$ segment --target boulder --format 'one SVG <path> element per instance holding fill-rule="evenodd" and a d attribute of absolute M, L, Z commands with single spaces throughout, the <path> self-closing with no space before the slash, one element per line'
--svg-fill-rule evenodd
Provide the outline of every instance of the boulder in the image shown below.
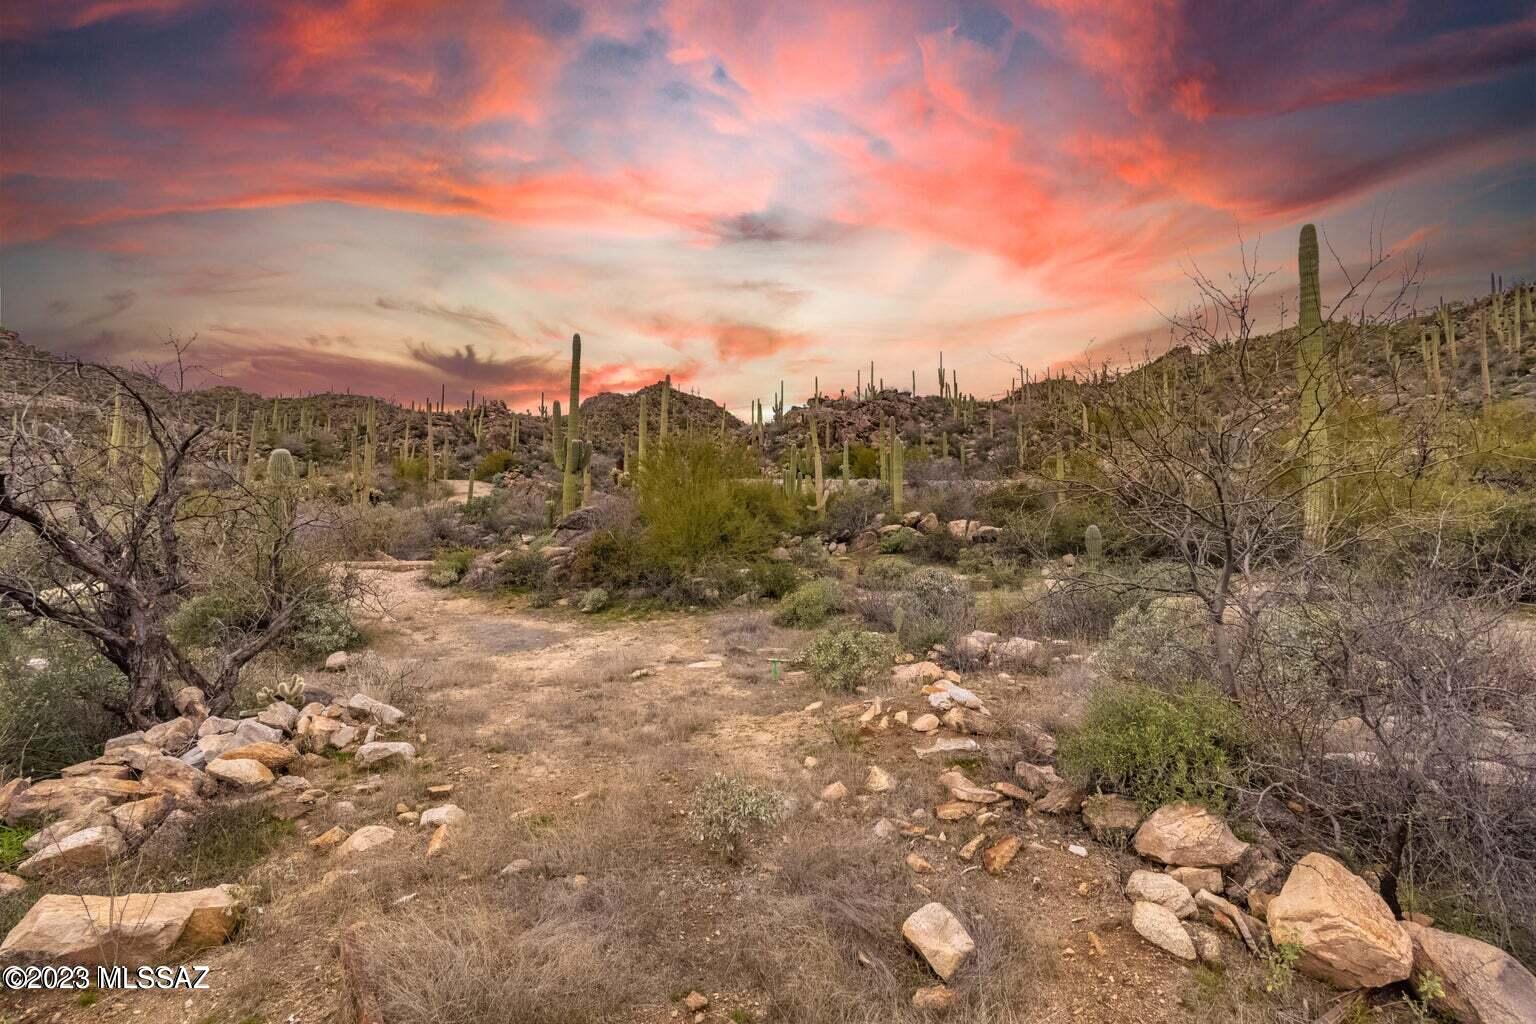
<path fill-rule="evenodd" d="M 896 667 L 893 671 L 893 682 L 902 685 L 920 686 L 937 681 L 944 678 L 944 670 L 938 665 L 931 661 L 924 661 Z"/>
<path fill-rule="evenodd" d="M 98 776 L 77 776 L 46 780 L 31 785 L 12 797 L 5 816 L 6 823 L 12 825 L 38 825 L 79 815 L 86 805 L 98 798 L 105 800 L 108 806 L 140 799 L 150 794 L 138 781 L 106 778 Z"/>
<path fill-rule="evenodd" d="M 252 718 L 241 721 L 233 734 L 241 744 L 261 742 L 279 744 L 284 741 L 284 733 L 280 730 L 262 723 L 256 719 Z"/>
<path fill-rule="evenodd" d="M 1144 870 L 1137 870 L 1131 873 L 1124 890 L 1126 897 L 1134 902 L 1144 902 L 1156 904 L 1167 909 L 1181 919 L 1192 917 L 1197 913 L 1197 907 L 1192 895 L 1182 883 L 1166 874 Z"/>
<path fill-rule="evenodd" d="M 30 779 L 14 778 L 0 786 L 0 821 L 5 820 L 14 799 L 30 786 Z"/>
<path fill-rule="evenodd" d="M 1042 794 L 1055 786 L 1060 785 L 1063 781 L 1052 766 L 1037 765 L 1024 761 L 1020 761 L 1015 764 L 1013 771 L 1023 788 L 1037 794 Z"/>
<path fill-rule="evenodd" d="M 190 811 L 178 807 L 170 812 L 168 816 L 155 827 L 141 844 L 138 852 L 141 857 L 151 861 L 166 861 L 178 856 L 185 847 L 197 824 L 197 816 Z"/>
<path fill-rule="evenodd" d="M 1061 782 L 1051 787 L 1044 796 L 1037 800 L 1032 806 L 1038 812 L 1050 814 L 1064 814 L 1077 812 L 1087 797 L 1085 790 L 1073 783 Z"/>
<path fill-rule="evenodd" d="M 211 795 L 214 790 L 204 772 L 174 757 L 157 755 L 145 759 L 140 768 L 141 775 L 140 783 L 146 792 L 168 794 L 186 802 L 194 802 L 204 795 Z"/>
<path fill-rule="evenodd" d="M 445 804 L 430 808 L 420 814 L 419 823 L 422 827 L 436 827 L 442 825 L 459 825 L 468 819 L 467 813 L 455 804 Z"/>
<path fill-rule="evenodd" d="M 1396 921 L 1384 900 L 1364 881 L 1335 860 L 1320 853 L 1310 853 L 1293 868 L 1280 894 L 1268 903 L 1266 918 L 1276 944 L 1295 944 L 1302 949 L 1298 966 L 1304 973 L 1344 989 L 1380 987 L 1407 979 L 1413 967 L 1413 944 L 1406 929 Z"/>
<path fill-rule="evenodd" d="M 1115 845 L 1122 845 L 1129 841 L 1142 820 L 1142 812 L 1134 802 L 1120 795 L 1095 795 L 1087 798 L 1082 805 L 1083 820 L 1093 838 L 1098 842 Z"/>
<path fill-rule="evenodd" d="M 1420 974 L 1432 974 L 1440 980 L 1445 995 L 1433 1001 L 1432 1008 L 1463 1024 L 1526 1024 L 1536 1020 L 1536 976 L 1503 950 L 1473 938 L 1406 921 L 1403 925 L 1413 945 L 1414 970 Z"/>
<path fill-rule="evenodd" d="M 359 767 L 402 767 L 410 764 L 415 759 L 415 749 L 411 744 L 403 742 L 373 742 L 364 744 L 356 751 L 355 762 Z"/>
<path fill-rule="evenodd" d="M 143 742 L 156 747 L 167 753 L 178 754 L 191 745 L 197 734 L 198 723 L 191 718 L 183 716 L 154 726 L 144 732 Z"/>
<path fill-rule="evenodd" d="M 211 716 L 204 719 L 198 728 L 197 735 L 199 739 L 210 736 L 231 733 L 235 731 L 239 724 L 238 720 L 215 716 Z"/>
<path fill-rule="evenodd" d="M 1177 803 L 1159 807 L 1135 833 L 1133 844 L 1137 854 L 1170 866 L 1221 867 L 1236 863 L 1248 849 L 1248 845 L 1235 837 L 1222 819 L 1203 808 L 1189 803 Z"/>
<path fill-rule="evenodd" d="M 145 742 L 145 733 L 141 731 L 135 731 L 106 740 L 103 749 L 103 753 L 111 753 L 121 748 L 139 745 Z"/>
<path fill-rule="evenodd" d="M 976 949 L 974 941 L 959 920 L 944 905 L 932 901 L 911 914 L 902 925 L 902 936 L 920 954 L 939 977 L 947 983 Z"/>
<path fill-rule="evenodd" d="M 50 843 L 16 867 L 17 873 L 25 878 L 37 878 L 54 872 L 80 870 L 104 866 L 126 854 L 128 846 L 120 833 L 111 825 L 99 825 L 76 832 L 54 843 Z"/>
<path fill-rule="evenodd" d="M 205 694 L 200 688 L 193 686 L 186 686 L 177 691 L 172 702 L 178 714 L 188 717 L 200 722 L 208 717 Z"/>
<path fill-rule="evenodd" d="M 298 755 L 297 751 L 289 745 L 264 742 L 258 742 L 235 746 L 219 754 L 214 761 L 233 760 L 251 760 L 258 761 L 273 772 L 281 771 L 289 765 Z"/>
<path fill-rule="evenodd" d="M 196 749 L 200 750 L 209 761 L 229 750 L 242 745 L 242 741 L 232 731 L 224 733 L 211 733 L 198 739 Z"/>
<path fill-rule="evenodd" d="M 1185 867 L 1176 867 L 1167 869 L 1167 874 L 1184 886 L 1192 896 L 1203 889 L 1219 896 L 1223 890 L 1223 880 L 1221 870 L 1213 868 Z"/>
<path fill-rule="evenodd" d="M 1181 959 L 1191 961 L 1197 960 L 1198 954 L 1193 940 L 1174 912 L 1158 904 L 1147 902 L 1138 902 L 1133 907 L 1131 921 L 1133 929 L 1148 942 Z"/>
<path fill-rule="evenodd" d="M 210 763 L 208 770 L 210 776 L 238 790 L 251 791 L 263 789 L 273 784 L 274 776 L 270 769 L 259 761 L 248 758 L 239 759 L 219 759 Z"/>
<path fill-rule="evenodd" d="M 138 843 L 176 807 L 176 799 L 168 794 L 159 794 L 142 800 L 120 805 L 110 811 L 110 818 L 117 831 L 130 843 Z"/>
<path fill-rule="evenodd" d="M 937 514 L 930 512 L 922 515 L 916 524 L 916 528 L 921 532 L 925 534 L 932 534 L 938 532 L 940 525 Z"/>
<path fill-rule="evenodd" d="M 324 664 L 324 670 L 328 672 L 338 672 L 345 671 L 348 667 L 350 658 L 347 652 L 343 651 L 336 651 L 328 656 Z"/>
<path fill-rule="evenodd" d="M 994 665 L 1003 669 L 1042 671 L 1050 665 L 1050 651 L 1040 642 L 1020 637 L 1013 637 L 994 646 L 991 652 L 991 660 Z"/>
<path fill-rule="evenodd" d="M 226 941 L 238 921 L 240 906 L 233 886 L 224 885 L 213 888 L 174 893 L 134 894 L 117 897 L 65 895 L 44 895 L 11 931 L 0 947 L 0 958 L 13 957 L 23 960 L 89 965 L 119 964 L 131 967 L 172 962 L 187 954 Z"/>
<path fill-rule="evenodd" d="M 397 725 L 405 719 L 405 713 L 390 705 L 361 693 L 352 696 L 346 706 L 351 710 L 372 719 L 381 725 L 391 727 Z"/>
<path fill-rule="evenodd" d="M 277 729 L 286 734 L 292 732 L 297 724 L 299 713 L 298 709 L 286 702 L 278 701 L 269 705 L 258 714 L 257 721 L 266 726 Z"/>
<path fill-rule="evenodd" d="M 370 825 L 359 828 L 336 847 L 334 857 L 346 858 L 362 854 L 390 843 L 395 835 L 394 830 L 385 826 Z"/>

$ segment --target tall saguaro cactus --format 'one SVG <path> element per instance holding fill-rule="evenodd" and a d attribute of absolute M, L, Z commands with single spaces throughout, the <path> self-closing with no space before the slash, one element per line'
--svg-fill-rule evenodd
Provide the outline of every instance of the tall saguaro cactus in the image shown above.
<path fill-rule="evenodd" d="M 577 507 L 580 499 L 580 483 L 584 462 L 583 458 L 584 446 L 580 434 L 580 378 L 581 336 L 577 333 L 572 338 L 571 349 L 570 386 L 568 420 L 566 430 L 566 449 L 564 461 L 562 483 L 562 515 L 569 514 Z"/>
<path fill-rule="evenodd" d="M 1321 316 L 1318 243 L 1315 225 L 1307 224 L 1301 229 L 1298 253 L 1300 304 L 1298 329 L 1297 372 L 1300 389 L 1299 428 L 1302 442 L 1303 504 L 1303 544 L 1314 551 L 1321 546 L 1325 536 L 1329 506 L 1326 478 L 1329 474 L 1327 447 L 1328 440 L 1325 403 L 1327 395 L 1325 330 Z"/>

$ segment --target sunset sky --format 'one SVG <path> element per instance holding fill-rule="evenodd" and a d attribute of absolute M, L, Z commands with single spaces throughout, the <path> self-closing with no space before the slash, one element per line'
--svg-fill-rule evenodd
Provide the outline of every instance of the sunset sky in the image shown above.
<path fill-rule="evenodd" d="M 1423 302 L 1484 289 L 1489 274 L 1536 277 L 1536 5 L 1419 0 L 1192 3 L 1178 0 L 732 3 L 727 0 L 476 0 L 6 0 L 0 13 L 0 322 L 47 349 L 122 362 L 152 358 L 166 331 L 199 336 L 195 358 L 232 382 L 268 393 L 351 389 L 407 399 L 478 389 L 521 407 L 564 388 L 569 333 L 584 334 L 587 391 L 643 386 L 664 373 L 741 411 L 787 379 L 791 401 L 809 392 L 813 375 L 834 393 L 872 360 L 887 383 L 934 390 L 937 353 L 981 396 L 1002 390 L 1013 370 L 1142 348 L 1165 312 L 1190 299 L 1189 268 L 1226 275 L 1244 238 L 1278 274 L 1264 301 L 1275 308 L 1292 279 L 1296 226 L 1313 219 L 1345 261 L 1363 261 L 1373 223 L 1390 245 L 1424 253 Z"/>

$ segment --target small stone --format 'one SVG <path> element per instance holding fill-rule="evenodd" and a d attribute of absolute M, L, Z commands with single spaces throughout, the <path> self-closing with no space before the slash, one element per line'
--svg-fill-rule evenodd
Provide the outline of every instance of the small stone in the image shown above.
<path fill-rule="evenodd" d="M 1022 840 L 1019 836 L 1010 835 L 1004 837 L 982 853 L 982 863 L 987 873 L 996 876 L 1001 875 L 1012 862 L 1022 847 Z"/>
<path fill-rule="evenodd" d="M 336 848 L 334 856 L 338 858 L 347 858 L 365 853 L 388 844 L 393 838 L 395 834 L 394 830 L 385 826 L 370 825 L 359 828 Z"/>
<path fill-rule="evenodd" d="M 328 849 L 341 843 L 348 837 L 348 833 L 345 829 L 338 825 L 327 830 L 320 835 L 310 840 L 310 847 L 320 850 Z"/>
<path fill-rule="evenodd" d="M 298 710 L 288 703 L 279 701 L 271 704 L 257 715 L 257 721 L 264 725 L 278 729 L 285 733 L 291 733 L 297 725 L 299 714 Z"/>
<path fill-rule="evenodd" d="M 961 923 L 947 907 L 932 901 L 913 913 L 903 922 L 902 933 L 904 939 L 916 949 L 940 978 L 948 982 L 975 950 L 974 941 Z"/>
<path fill-rule="evenodd" d="M 990 838 L 985 832 L 981 832 L 972 838 L 957 851 L 957 856 L 962 860 L 968 862 L 973 859 L 978 849 Z"/>
<path fill-rule="evenodd" d="M 213 761 L 232 760 L 256 760 L 272 771 L 280 771 L 288 766 L 299 754 L 296 750 L 284 744 L 265 742 L 257 742 L 232 746 L 217 755 Z"/>
<path fill-rule="evenodd" d="M 450 835 L 450 826 L 446 823 L 438 825 L 430 838 L 426 852 L 428 858 L 438 856 L 445 848 Z"/>
<path fill-rule="evenodd" d="M 1088 855 L 1088 850 L 1082 845 L 1072 844 L 1066 847 L 1068 853 L 1081 858 L 1086 858 Z"/>
<path fill-rule="evenodd" d="M 822 789 L 820 797 L 823 801 L 830 802 L 836 802 L 845 799 L 848 795 L 848 791 L 845 785 L 840 781 L 834 781 Z"/>
<path fill-rule="evenodd" d="M 1004 781 L 992 783 L 992 788 L 1005 797 L 1016 800 L 1027 801 L 1031 799 L 1031 794 L 1022 788 L 1009 782 Z"/>
<path fill-rule="evenodd" d="M 421 827 L 437 827 L 441 825 L 457 825 L 467 821 L 468 814 L 455 804 L 446 804 L 433 807 L 421 813 L 419 820 Z"/>
<path fill-rule="evenodd" d="M 934 867 L 930 862 L 914 851 L 906 853 L 905 860 L 906 866 L 916 874 L 926 874 L 933 873 Z"/>
<path fill-rule="evenodd" d="M 1153 903 L 1172 911 L 1179 919 L 1193 917 L 1198 909 L 1191 894 L 1180 881 L 1166 874 L 1144 870 L 1133 871 L 1123 891 L 1129 900 Z"/>
<path fill-rule="evenodd" d="M 5 898 L 17 895 L 26 889 L 28 883 L 18 876 L 4 872 L 0 872 L 0 898 Z"/>
<path fill-rule="evenodd" d="M 1082 804 L 1082 814 L 1085 825 L 1095 840 L 1108 845 L 1120 845 L 1128 842 L 1141 822 L 1143 816 L 1139 807 L 1132 801 L 1118 795 L 1095 795 L 1087 798 Z"/>
<path fill-rule="evenodd" d="M 402 767 L 410 764 L 415 759 L 415 749 L 413 745 L 403 742 L 375 742 L 362 745 L 356 752 L 354 763 L 361 767 Z"/>
<path fill-rule="evenodd" d="M 386 727 L 392 727 L 401 723 L 406 717 L 402 711 L 395 707 L 361 693 L 351 696 L 347 708 Z"/>
<path fill-rule="evenodd" d="M 802 766 L 807 769 L 813 769 L 817 766 L 819 762 L 817 758 L 813 756 L 808 756 L 803 759 Z"/>
<path fill-rule="evenodd" d="M 1189 803 L 1177 803 L 1162 806 L 1150 816 L 1135 833 L 1133 844 L 1137 854 L 1170 866 L 1221 867 L 1236 863 L 1248 849 L 1248 845 L 1235 837 L 1222 819 L 1203 808 Z"/>
<path fill-rule="evenodd" d="M 961 753 L 971 753 L 980 751 L 981 747 L 974 739 L 966 738 L 951 738 L 942 737 L 934 739 L 928 747 L 914 747 L 914 752 L 919 758 L 923 758 Z"/>
<path fill-rule="evenodd" d="M 520 858 L 510 862 L 500 871 L 500 875 L 505 876 L 514 876 L 525 872 L 531 869 L 533 865 L 531 860 L 524 858 Z"/>
<path fill-rule="evenodd" d="M 975 815 L 979 809 L 977 804 L 958 800 L 944 803 L 935 808 L 935 816 L 944 821 L 955 821 L 967 819 Z"/>
<path fill-rule="evenodd" d="M 1194 961 L 1198 958 L 1194 942 L 1175 914 L 1165 907 L 1150 902 L 1138 902 L 1133 906 L 1131 922 L 1136 932 L 1153 945 L 1183 960 Z"/>
<path fill-rule="evenodd" d="M 710 1004 L 709 998 L 697 991 L 691 991 L 684 997 L 684 1004 L 689 1011 L 694 1012 L 699 1012 L 705 1010 Z"/>
<path fill-rule="evenodd" d="M 956 996 L 953 990 L 944 985 L 936 985 L 920 988 L 913 993 L 912 1003 L 913 1009 L 941 1013 L 949 1011 L 953 1006 L 956 1000 Z"/>
<path fill-rule="evenodd" d="M 929 733 L 937 730 L 940 726 L 940 719 L 932 713 L 924 713 L 910 723 L 910 728 L 914 731 L 920 733 Z"/>
<path fill-rule="evenodd" d="M 871 766 L 864 782 L 864 789 L 871 793 L 882 793 L 890 791 L 894 786 L 894 780 L 887 772 L 877 766 Z"/>
<path fill-rule="evenodd" d="M 350 658 L 347 652 L 343 651 L 336 651 L 328 656 L 324 664 L 324 670 L 328 672 L 341 672 L 346 670 L 349 664 Z"/>
<path fill-rule="evenodd" d="M 1192 896 L 1203 890 L 1219 895 L 1223 892 L 1223 880 L 1221 870 L 1214 868 L 1186 867 L 1174 867 L 1167 869 L 1167 874 L 1182 884 Z"/>
<path fill-rule="evenodd" d="M 818 700 L 806 705 L 803 711 L 808 713 L 818 711 L 823 707 L 825 702 Z"/>

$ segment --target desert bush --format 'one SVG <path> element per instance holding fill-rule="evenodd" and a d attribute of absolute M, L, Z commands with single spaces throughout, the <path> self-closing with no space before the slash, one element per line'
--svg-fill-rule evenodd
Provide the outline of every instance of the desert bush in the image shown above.
<path fill-rule="evenodd" d="M 926 566 L 909 574 L 895 600 L 895 626 L 902 644 L 912 650 L 924 650 L 936 643 L 948 643 L 956 637 L 973 629 L 975 624 L 975 599 L 969 587 L 959 576 L 942 569 Z"/>
<path fill-rule="evenodd" d="M 995 604 L 986 618 L 986 628 L 1006 635 L 1039 638 L 1044 637 L 1077 641 L 1098 641 L 1109 636 L 1117 619 L 1136 604 L 1135 595 L 1128 588 L 1104 585 L 1074 585 L 1070 582 L 1052 588 L 1034 598 Z"/>
<path fill-rule="evenodd" d="M 841 629 L 818 635 L 806 648 L 804 659 L 814 678 L 822 684 L 838 690 L 849 691 L 874 681 L 891 666 L 898 649 L 892 638 L 883 634 L 853 629 Z"/>
<path fill-rule="evenodd" d="M 129 729 L 126 720 L 106 708 L 124 698 L 128 690 L 121 674 L 79 636 L 44 622 L 17 628 L 0 621 L 0 779 L 21 775 L 47 775 L 99 755 L 104 741 Z"/>
<path fill-rule="evenodd" d="M 699 787 L 694 793 L 687 811 L 691 835 L 696 842 L 733 860 L 739 858 L 743 844 L 754 832 L 771 826 L 779 821 L 783 812 L 782 801 L 776 793 L 755 786 L 737 777 L 717 773 Z"/>
<path fill-rule="evenodd" d="M 516 591 L 530 591 L 539 589 L 544 586 L 549 576 L 549 562 L 538 550 L 518 549 L 506 553 L 494 566 L 490 578 L 493 585 Z"/>
<path fill-rule="evenodd" d="M 943 564 L 955 564 L 965 546 L 964 542 L 950 534 L 947 529 L 941 526 L 938 530 L 922 535 L 921 539 L 913 546 L 912 553 L 917 557 L 926 561 Z"/>
<path fill-rule="evenodd" d="M 439 587 L 451 586 L 463 578 L 468 571 L 476 553 L 470 548 L 454 548 L 439 552 L 434 559 L 433 567 L 427 572 L 426 579 L 429 584 Z"/>
<path fill-rule="evenodd" d="M 1144 605 L 1135 605 L 1115 617 L 1107 640 L 1098 653 L 1097 664 L 1110 676 L 1154 685 L 1175 686 L 1195 681 L 1206 681 L 1213 678 L 1210 644 L 1210 630 L 1204 607 L 1194 598 L 1163 599 Z"/>
<path fill-rule="evenodd" d="M 847 542 L 860 532 L 871 527 L 888 504 L 888 497 L 881 488 L 848 487 L 834 491 L 828 498 L 824 512 L 823 529 L 830 538 Z"/>
<path fill-rule="evenodd" d="M 349 559 L 372 560 L 382 554 L 404 559 L 424 558 L 431 552 L 432 540 L 422 510 L 418 508 L 406 508 L 390 505 L 379 505 L 347 509 L 343 514 L 341 526 L 337 533 L 341 548 L 338 556 Z"/>
<path fill-rule="evenodd" d="M 1062 742 L 1059 760 L 1064 770 L 1087 786 L 1125 795 L 1149 809 L 1168 802 L 1183 800 L 1204 804 L 1218 810 L 1225 807 L 1242 743 L 1242 720 L 1236 709 L 1213 690 L 1195 685 L 1172 693 L 1144 685 L 1116 685 L 1099 690 L 1091 697 L 1082 723 Z"/>
<path fill-rule="evenodd" d="M 880 557 L 873 560 L 864 567 L 859 577 L 859 585 L 872 590 L 892 590 L 901 587 L 913 570 L 913 566 L 903 559 L 895 557 Z"/>
<path fill-rule="evenodd" d="M 203 592 L 186 600 L 170 622 L 171 635 L 177 643 L 195 651 L 204 652 L 232 643 L 258 626 L 261 610 L 257 596 L 232 577 L 214 575 Z M 289 627 L 274 647 L 295 660 L 311 660 L 354 646 L 360 637 L 349 610 L 350 596 L 356 593 L 356 581 L 349 576 L 336 577 L 333 586 L 311 588 L 297 606 Z"/>
<path fill-rule="evenodd" d="M 821 579 L 805 583 L 782 598 L 774 618 L 776 625 L 807 629 L 819 627 L 831 616 L 842 610 L 842 600 L 840 591 L 834 580 Z"/>
<path fill-rule="evenodd" d="M 799 574 L 793 564 L 786 562 L 769 559 L 764 559 L 753 562 L 749 570 L 750 584 L 760 597 L 774 599 L 782 598 L 796 588 L 800 581 Z"/>
<path fill-rule="evenodd" d="M 513 463 L 515 458 L 513 453 L 506 449 L 498 449 L 487 453 L 477 461 L 472 473 L 473 479 L 480 481 L 488 481 L 498 474 L 506 471 Z"/>
<path fill-rule="evenodd" d="M 715 441 L 672 438 L 649 455 L 637 476 L 638 509 L 644 525 L 645 552 L 650 561 L 679 570 L 691 570 L 707 562 L 742 558 L 765 553 L 780 531 L 797 522 L 797 515 L 786 495 L 766 484 L 744 483 L 742 479 L 755 473 L 749 453 L 741 446 L 722 447 Z"/>
<path fill-rule="evenodd" d="M 909 527 L 904 526 L 883 535 L 879 542 L 879 549 L 882 554 L 897 554 L 906 553 L 914 550 L 922 543 L 923 535 Z"/>

